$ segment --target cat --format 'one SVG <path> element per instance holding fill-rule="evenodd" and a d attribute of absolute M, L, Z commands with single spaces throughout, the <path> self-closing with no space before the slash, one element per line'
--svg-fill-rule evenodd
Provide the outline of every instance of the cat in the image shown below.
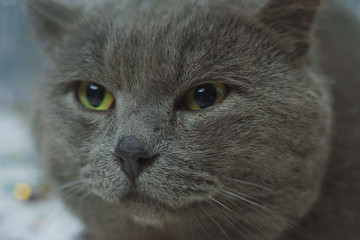
<path fill-rule="evenodd" d="M 360 239 L 360 204 L 359 147 L 360 139 L 359 80 L 356 71 L 348 72 L 348 77 L 330 78 L 320 71 L 331 63 L 328 73 L 336 75 L 341 59 L 332 58 L 331 40 L 322 28 L 329 20 L 317 26 L 319 30 L 316 41 L 311 33 L 315 23 L 318 10 L 322 8 L 320 0 L 218 1 L 177 1 L 173 0 L 129 1 L 124 0 L 88 1 L 75 5 L 43 0 L 27 0 L 39 37 L 46 42 L 49 58 L 52 62 L 47 77 L 39 86 L 34 103 L 33 133 L 42 165 L 67 207 L 85 224 L 89 239 L 100 240 L 145 239 L 237 239 L 244 240 L 267 239 L 317 239 L 321 240 Z"/>

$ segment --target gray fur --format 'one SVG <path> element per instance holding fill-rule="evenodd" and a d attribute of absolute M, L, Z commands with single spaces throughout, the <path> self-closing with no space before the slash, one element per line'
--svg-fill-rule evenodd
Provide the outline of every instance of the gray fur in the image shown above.
<path fill-rule="evenodd" d="M 360 154 L 355 147 L 359 140 L 359 108 L 355 103 L 350 122 L 340 129 L 348 112 L 328 80 L 317 73 L 309 64 L 310 31 L 319 1 L 307 1 L 273 0 L 258 7 L 238 1 L 101 1 L 89 3 L 85 6 L 62 6 L 59 12 L 53 10 L 57 5 L 36 0 L 28 1 L 40 26 L 52 26 L 39 29 L 40 35 L 49 39 L 49 54 L 54 64 L 47 78 L 40 86 L 35 108 L 34 133 L 43 165 L 67 206 L 84 222 L 94 240 L 144 239 L 287 239 L 284 233 L 289 230 L 294 239 L 308 239 L 310 234 L 319 239 L 336 240 L 330 226 L 323 228 L 323 223 L 337 223 L 336 216 L 342 217 L 341 222 L 356 222 L 360 217 L 353 201 L 348 207 L 347 214 L 330 216 L 322 212 L 320 223 L 314 223 L 311 217 L 319 212 L 315 207 L 327 200 L 337 213 L 345 209 L 334 200 L 348 202 L 347 197 L 337 197 L 333 189 L 346 188 L 350 186 L 334 187 L 331 178 L 338 174 L 332 170 L 341 160 L 343 173 L 351 183 L 359 175 L 354 168 L 352 176 L 347 170 Z M 159 155 L 154 164 L 142 173 L 134 186 L 118 165 L 113 153 L 121 137 L 133 135 L 147 145 L 151 155 Z M 200 111 L 182 110 L 179 106 L 186 91 L 204 82 L 221 82 L 231 87 L 228 96 L 220 103 Z M 75 95 L 75 81 L 88 80 L 104 85 L 114 96 L 116 103 L 114 109 L 100 113 L 84 109 L 77 102 Z M 356 239 L 356 232 L 342 228 L 341 232 L 343 239 Z M 135 188 L 145 196 L 129 199 L 128 194 Z M 359 194 L 354 193 L 353 198 L 359 200 Z M 338 141 L 343 149 L 336 149 Z M 350 138 L 354 148 L 347 142 Z M 64 188 L 69 182 L 72 187 Z"/>

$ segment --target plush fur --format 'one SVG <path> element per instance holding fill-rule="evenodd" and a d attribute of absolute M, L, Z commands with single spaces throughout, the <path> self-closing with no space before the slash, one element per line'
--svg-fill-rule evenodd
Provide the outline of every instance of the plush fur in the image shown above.
<path fill-rule="evenodd" d="M 289 239 L 355 239 L 359 236 L 359 152 L 360 132 L 358 80 L 346 78 L 334 86 L 328 78 L 321 77 L 313 68 L 327 65 L 322 59 L 309 60 L 311 41 L 309 36 L 320 0 L 273 0 L 257 5 L 235 0 L 221 1 L 124 1 L 108 0 L 68 6 L 48 1 L 28 0 L 29 5 L 37 22 L 39 35 L 48 41 L 48 51 L 53 64 L 47 79 L 40 85 L 34 112 L 34 133 L 43 165 L 67 206 L 84 222 L 92 239 L 100 240 L 141 239 Z M 151 155 L 156 156 L 154 163 L 143 171 L 135 182 L 131 181 L 122 170 L 114 153 L 118 142 L 125 136 L 134 136 L 144 144 Z M 199 111 L 184 110 L 181 106 L 185 92 L 201 83 L 221 82 L 229 87 L 229 93 L 221 103 Z M 102 85 L 115 96 L 115 108 L 104 112 L 89 111 L 79 104 L 76 98 L 76 84 L 82 80 L 88 80 Z M 328 52 L 321 46 L 317 52 Z"/>

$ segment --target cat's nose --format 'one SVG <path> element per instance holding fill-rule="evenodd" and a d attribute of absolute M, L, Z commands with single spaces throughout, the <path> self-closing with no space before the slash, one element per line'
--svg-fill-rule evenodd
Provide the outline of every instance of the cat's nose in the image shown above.
<path fill-rule="evenodd" d="M 145 145 L 141 143 L 138 139 L 133 136 L 126 136 L 119 141 L 116 147 L 115 151 L 115 155 L 122 165 L 122 169 L 132 182 L 136 182 L 135 181 L 143 170 L 154 162 L 156 156 L 152 156 L 147 150 Z"/>

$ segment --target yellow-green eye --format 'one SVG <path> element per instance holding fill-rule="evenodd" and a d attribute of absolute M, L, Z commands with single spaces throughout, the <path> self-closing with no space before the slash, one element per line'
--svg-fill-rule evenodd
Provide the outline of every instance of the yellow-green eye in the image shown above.
<path fill-rule="evenodd" d="M 78 101 L 79 99 L 80 103 L 89 108 L 95 110 L 101 111 L 109 109 L 112 105 L 114 101 L 114 98 L 111 93 L 110 93 L 103 87 L 97 84 L 91 82 L 85 81 L 81 81 L 77 91 Z"/>
<path fill-rule="evenodd" d="M 227 93 L 227 88 L 224 84 L 218 83 L 211 83 L 207 84 L 200 85 L 188 91 L 185 96 L 184 103 L 186 108 L 190 110 L 198 110 L 206 108 L 216 104 L 223 100 L 226 97 Z"/>

